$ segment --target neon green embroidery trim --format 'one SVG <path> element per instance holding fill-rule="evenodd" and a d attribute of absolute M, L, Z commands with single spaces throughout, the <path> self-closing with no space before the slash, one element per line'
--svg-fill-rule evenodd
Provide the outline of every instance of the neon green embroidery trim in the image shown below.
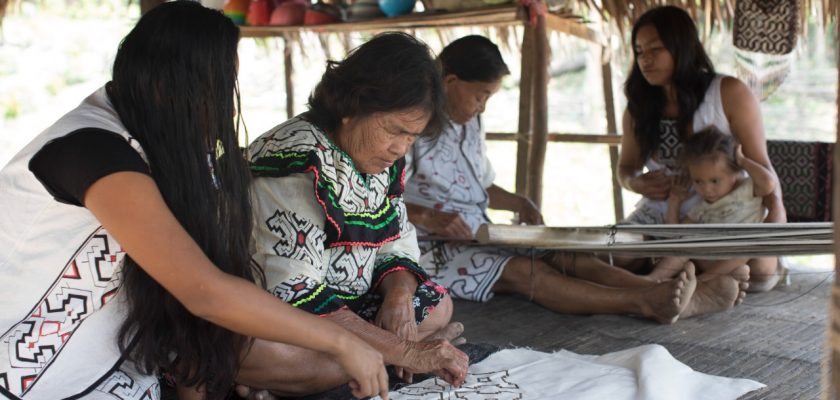
<path fill-rule="evenodd" d="M 302 304 L 311 301 L 316 297 L 323 291 L 326 286 L 325 284 L 321 284 L 311 295 L 292 304 L 295 308 Z"/>
<path fill-rule="evenodd" d="M 393 212 L 386 220 L 378 224 L 373 225 L 368 223 L 364 221 L 358 221 L 346 220 L 345 223 L 347 225 L 352 225 L 363 226 L 367 227 L 371 229 L 375 229 L 377 230 L 388 224 L 396 218 L 398 214 Z"/>

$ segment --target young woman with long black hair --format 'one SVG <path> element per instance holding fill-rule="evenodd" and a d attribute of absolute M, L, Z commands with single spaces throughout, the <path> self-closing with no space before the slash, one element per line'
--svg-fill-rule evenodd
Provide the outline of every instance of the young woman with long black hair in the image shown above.
<path fill-rule="evenodd" d="M 201 387 L 209 398 L 222 398 L 230 391 L 253 337 L 309 348 L 335 360 L 345 372 L 357 396 L 387 395 L 387 382 L 381 355 L 351 333 L 330 322 L 293 309 L 254 283 L 263 284 L 262 270 L 251 262 L 248 248 L 252 225 L 248 166 L 241 153 L 234 124 L 238 30 L 224 15 L 193 2 L 164 3 L 144 15 L 118 48 L 112 80 L 34 139 L 0 173 L 0 288 L 0 396 L 15 399 L 102 398 L 157 399 L 160 391 L 157 375 L 162 369 L 172 373 L 180 384 Z"/>
<path fill-rule="evenodd" d="M 726 134 L 731 134 L 742 147 L 745 155 L 771 171 L 774 179 L 778 179 L 769 160 L 758 101 L 747 86 L 736 78 L 717 74 L 699 39 L 695 23 L 684 10 L 672 5 L 650 9 L 635 22 L 632 33 L 634 61 L 624 88 L 628 103 L 623 118 L 623 133 L 618 172 L 618 179 L 623 187 L 644 196 L 626 222 L 652 224 L 665 223 L 666 201 L 674 174 L 679 174 L 674 163 L 684 140 L 694 132 L 712 126 Z M 754 290 L 769 290 L 778 282 L 777 258 L 762 258 L 750 263 L 749 268 L 735 265 L 731 275 L 703 275 L 699 270 L 697 292 L 682 316 L 687 316 L 726 309 L 740 303 L 748 286 Z M 764 222 L 786 222 L 786 216 L 777 184 L 775 194 L 767 196 L 766 205 L 769 212 Z M 682 215 L 700 199 L 695 196 L 683 204 Z"/>

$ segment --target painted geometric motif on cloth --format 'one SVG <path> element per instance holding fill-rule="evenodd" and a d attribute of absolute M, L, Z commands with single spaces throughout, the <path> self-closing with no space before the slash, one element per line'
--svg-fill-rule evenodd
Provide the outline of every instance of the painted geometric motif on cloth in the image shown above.
<path fill-rule="evenodd" d="M 432 280 L 444 286 L 453 298 L 484 302 L 493 297 L 492 287 L 501 275 L 504 267 L 510 258 L 522 254 L 514 249 L 461 245 L 444 242 L 424 242 L 420 244 L 421 252 L 419 263 L 431 277 Z"/>
<path fill-rule="evenodd" d="M 799 12 L 800 8 L 798 0 L 737 0 L 735 4 L 735 13 L 733 33 L 733 43 L 738 48 L 750 51 L 771 54 L 786 54 L 791 52 L 795 46 L 799 29 Z"/>
<path fill-rule="evenodd" d="M 23 396 L 36 384 L 38 379 L 61 352 L 64 346 L 71 338 L 73 333 L 87 317 L 99 309 L 112 298 L 120 284 L 120 274 L 125 254 L 118 244 L 105 229 L 100 227 L 85 242 L 65 266 L 62 273 L 34 307 L 31 313 L 0 336 L 1 355 L 5 354 L 8 358 L 0 359 L 0 386 L 16 396 Z"/>
<path fill-rule="evenodd" d="M 158 379 L 152 375 L 130 374 L 125 371 L 120 370 L 116 370 L 95 389 L 93 393 L 105 395 L 110 399 L 121 400 L 156 400 L 160 399 L 161 395 L 160 385 Z M 133 375 L 139 379 L 133 379 L 131 375 Z"/>
<path fill-rule="evenodd" d="M 335 247 L 327 252 L 329 259 L 325 279 L 330 285 L 333 288 L 346 293 L 361 294 L 368 292 L 371 288 L 371 278 L 373 273 L 368 266 L 373 266 L 377 253 L 378 249 L 374 247 L 354 246 Z"/>
<path fill-rule="evenodd" d="M 276 235 L 278 241 L 273 248 L 276 255 L 296 260 L 303 261 L 312 265 L 322 265 L 321 255 L 324 251 L 323 243 L 326 236 L 322 231 L 307 219 L 303 218 L 292 212 L 277 210 L 266 222 L 266 226 Z"/>
<path fill-rule="evenodd" d="M 767 149 L 770 160 L 779 178 L 783 195 L 783 201 L 789 222 L 823 222 L 832 220 L 831 206 L 832 202 L 833 158 L 833 143 L 819 142 L 791 141 L 772 140 L 767 142 Z"/>
<path fill-rule="evenodd" d="M 404 197 L 404 201 L 446 212 L 457 212 L 473 230 L 490 221 L 484 211 L 488 206 L 489 199 L 484 185 L 486 180 L 491 180 L 494 173 L 485 163 L 487 159 L 486 150 L 484 146 L 480 120 L 476 118 L 465 125 L 447 124 L 439 137 L 434 141 L 419 140 L 413 145 L 411 151 L 411 167 L 412 173 Z"/>
<path fill-rule="evenodd" d="M 327 236 L 325 244 L 328 248 L 349 245 L 381 246 L 400 237 L 399 212 L 390 199 L 402 194 L 405 162 L 402 158 L 380 174 L 362 174 L 355 170 L 352 160 L 329 140 L 322 131 L 298 116 L 262 136 L 251 145 L 251 171 L 255 176 L 278 177 L 310 172 L 315 176 L 315 197 L 323 209 L 326 217 L 325 232 Z"/>

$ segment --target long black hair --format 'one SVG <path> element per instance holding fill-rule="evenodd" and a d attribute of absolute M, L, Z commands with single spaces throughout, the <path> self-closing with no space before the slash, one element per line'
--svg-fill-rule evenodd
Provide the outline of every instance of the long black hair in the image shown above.
<path fill-rule="evenodd" d="M 329 61 L 325 72 L 308 100 L 309 110 L 305 117 L 327 132 L 336 134 L 344 117 L 363 117 L 378 112 L 392 112 L 421 107 L 432 115 L 424 131 L 425 136 L 436 136 L 441 130 L 445 120 L 445 98 L 439 69 L 427 45 L 410 35 L 398 32 L 387 32 L 378 35 L 350 52 L 342 62 Z"/>
<path fill-rule="evenodd" d="M 498 46 L 484 36 L 476 35 L 468 35 L 451 42 L 441 52 L 438 57 L 441 67 L 443 76 L 452 74 L 462 81 L 473 82 L 494 82 L 506 75 L 510 74 L 510 70 L 504 61 Z"/>
<path fill-rule="evenodd" d="M 234 123 L 237 61 L 238 28 L 224 15 L 194 2 L 177 1 L 159 5 L 145 14 L 121 43 L 113 67 L 113 79 L 107 86 L 109 96 L 122 122 L 133 137 L 138 140 L 147 155 L 151 174 L 172 213 L 214 264 L 224 272 L 254 281 L 261 275 L 251 264 L 248 247 L 252 224 L 248 193 L 249 173 L 241 152 Z M 128 299 L 129 313 L 119 332 L 120 347 L 147 373 L 162 368 L 174 374 L 180 384 L 205 386 L 211 398 L 220 398 L 228 392 L 238 371 L 240 352 L 248 342 L 247 338 L 192 315 L 184 306 L 140 268 L 130 257 L 126 257 L 122 287 Z"/>
<path fill-rule="evenodd" d="M 675 122 L 682 139 L 689 134 L 693 115 L 701 103 L 708 88 L 715 75 L 715 70 L 699 39 L 696 27 L 691 17 L 684 10 L 674 6 L 664 6 L 648 10 L 634 23 L 631 40 L 634 50 L 634 57 L 630 73 L 625 83 L 624 89 L 628 104 L 627 108 L 634 123 L 634 134 L 639 144 L 641 159 L 646 160 L 658 146 L 660 142 L 659 124 L 662 117 L 666 99 L 664 88 L 650 85 L 643 76 L 637 61 L 635 46 L 638 30 L 645 26 L 654 26 L 664 46 L 673 58 L 674 68 L 671 82 L 676 94 L 679 112 Z"/>

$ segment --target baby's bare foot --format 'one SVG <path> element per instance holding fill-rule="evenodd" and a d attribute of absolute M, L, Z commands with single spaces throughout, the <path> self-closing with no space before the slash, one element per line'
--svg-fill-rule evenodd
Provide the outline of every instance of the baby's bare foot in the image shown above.
<path fill-rule="evenodd" d="M 660 282 L 665 280 L 674 278 L 677 275 L 684 270 L 684 264 L 690 260 L 684 257 L 666 257 L 661 259 L 654 265 L 653 269 L 646 277 L 655 282 Z"/>

